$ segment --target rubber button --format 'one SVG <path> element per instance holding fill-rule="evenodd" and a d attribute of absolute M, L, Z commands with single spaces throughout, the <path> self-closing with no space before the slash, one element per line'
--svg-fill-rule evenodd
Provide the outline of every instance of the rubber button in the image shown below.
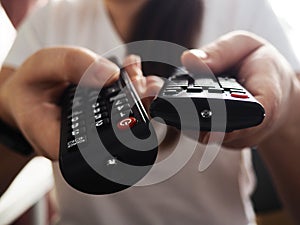
<path fill-rule="evenodd" d="M 210 93 L 224 93 L 224 89 L 222 88 L 209 88 L 208 91 Z"/>
<path fill-rule="evenodd" d="M 204 90 L 203 89 L 202 87 L 188 87 L 187 90 L 187 92 L 192 93 L 200 93 Z"/>
<path fill-rule="evenodd" d="M 136 118 L 132 117 L 127 117 L 129 118 L 126 118 L 120 121 L 117 125 L 117 127 L 121 130 L 125 130 L 130 128 L 134 126 L 137 122 Z"/>
<path fill-rule="evenodd" d="M 246 94 L 246 92 L 242 89 L 231 88 L 229 91 L 231 92 L 229 93 L 241 93 Z"/>
<path fill-rule="evenodd" d="M 231 96 L 235 98 L 237 98 L 246 99 L 250 97 L 246 94 L 240 93 L 231 93 Z"/>

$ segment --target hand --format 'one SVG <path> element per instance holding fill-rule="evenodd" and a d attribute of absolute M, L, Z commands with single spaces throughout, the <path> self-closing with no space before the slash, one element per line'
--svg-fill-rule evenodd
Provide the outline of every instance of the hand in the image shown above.
<path fill-rule="evenodd" d="M 228 70 L 235 74 L 237 78 L 254 96 L 264 107 L 266 112 L 266 116 L 262 124 L 256 127 L 232 132 L 225 135 L 223 145 L 227 147 L 238 148 L 253 146 L 260 144 L 277 134 L 284 132 L 291 133 L 288 131 L 297 125 L 292 122 L 287 123 L 287 118 L 290 118 L 291 114 L 299 104 L 297 100 L 299 96 L 299 81 L 290 66 L 278 51 L 266 41 L 250 33 L 242 32 L 232 32 L 222 37 L 216 41 L 202 48 L 202 50 L 194 50 L 185 52 L 182 56 L 183 64 L 188 68 L 194 69 L 201 66 L 204 62 L 216 75 Z M 202 133 L 201 141 L 207 143 L 210 133 Z"/>
<path fill-rule="evenodd" d="M 257 145 L 260 154 L 272 177 L 277 190 L 290 213 L 299 224 L 300 218 L 299 214 L 300 208 L 299 204 L 300 198 L 299 190 L 300 186 L 299 176 L 300 176 L 299 162 L 300 152 L 300 141 L 299 137 L 300 125 L 300 80 L 280 53 L 266 41 L 252 34 L 243 32 L 234 32 L 226 35 L 211 44 L 203 47 L 203 51 L 185 52 L 182 57 L 183 63 L 188 67 L 195 67 L 199 66 L 201 61 L 207 64 L 216 75 L 224 71 L 232 70 L 242 84 L 261 102 L 265 109 L 266 113 L 266 117 L 261 125 L 256 127 L 232 132 L 225 135 L 223 145 L 232 148 L 239 148 Z M 208 132 L 201 140 L 206 143 L 210 134 Z"/>
<path fill-rule="evenodd" d="M 1 73 L 2 78 L 0 89 L 0 106 L 1 110 L 0 115 L 3 120 L 21 130 L 24 135 L 33 147 L 37 154 L 45 156 L 53 160 L 58 160 L 60 133 L 60 116 L 61 110 L 58 103 L 63 92 L 70 83 L 78 83 L 89 65 L 93 63 L 93 69 L 94 73 L 89 73 L 89 77 L 84 80 L 87 85 L 97 86 L 101 87 L 105 85 L 109 84 L 118 79 L 119 73 L 119 68 L 111 62 L 86 49 L 80 48 L 58 47 L 60 48 L 51 48 L 43 49 L 32 55 L 16 70 L 11 70 L 12 74 L 7 75 L 3 74 L 4 69 Z M 6 75 L 5 81 L 3 79 Z"/>
<path fill-rule="evenodd" d="M 164 83 L 162 79 L 157 76 L 151 75 L 153 76 L 144 76 L 142 71 L 141 64 L 141 59 L 139 56 L 135 55 L 129 55 L 129 56 L 125 58 L 123 65 L 126 71 L 130 77 L 133 84 L 139 96 L 142 100 L 145 107 L 149 115 L 149 108 L 151 103 L 153 99 L 158 93 L 162 87 Z"/>

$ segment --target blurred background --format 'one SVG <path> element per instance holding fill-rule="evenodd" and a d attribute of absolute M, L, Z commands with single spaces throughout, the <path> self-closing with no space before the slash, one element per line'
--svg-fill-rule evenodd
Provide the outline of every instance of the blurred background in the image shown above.
<path fill-rule="evenodd" d="M 271 4 L 274 11 L 280 19 L 282 24 L 286 30 L 287 33 L 295 49 L 295 51 L 299 59 L 300 59 L 300 12 L 299 14 L 300 6 L 300 1 L 294 0 L 268 0 Z"/>

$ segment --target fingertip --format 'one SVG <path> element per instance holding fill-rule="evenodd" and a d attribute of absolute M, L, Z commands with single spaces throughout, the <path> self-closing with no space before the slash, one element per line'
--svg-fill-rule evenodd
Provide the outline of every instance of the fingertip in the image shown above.
<path fill-rule="evenodd" d="M 140 56 L 136 55 L 130 55 L 125 58 L 123 65 L 126 71 L 131 79 L 132 80 L 138 80 L 142 78 L 143 77 L 143 73 L 141 69 L 141 60 Z"/>
<path fill-rule="evenodd" d="M 198 57 L 198 58 L 203 60 L 208 58 L 208 56 L 207 52 L 203 51 L 205 50 L 199 49 L 192 49 L 188 52 L 191 54 L 197 57 Z"/>
<path fill-rule="evenodd" d="M 193 58 L 193 59 L 204 60 L 208 58 L 208 54 L 203 50 L 199 49 L 190 49 L 192 50 L 188 50 L 184 51 L 181 57 L 182 61 L 186 61 L 185 60 Z"/>
<path fill-rule="evenodd" d="M 83 77 L 82 78 L 81 82 L 83 82 L 93 86 L 104 86 L 108 85 L 112 83 L 118 79 L 120 73 L 120 69 L 117 65 L 110 61 L 102 57 L 99 57 L 95 62 L 91 64 L 89 68 L 86 71 Z"/>
<path fill-rule="evenodd" d="M 140 70 L 141 68 L 141 57 L 137 55 L 132 54 L 128 56 L 127 56 L 124 61 L 123 66 L 125 67 L 130 66 L 134 66 L 139 68 Z"/>
<path fill-rule="evenodd" d="M 209 66 L 208 54 L 202 50 L 198 49 L 194 49 L 183 52 L 181 59 L 183 66 L 185 66 L 187 70 L 193 74 L 213 74 L 210 69 Z"/>

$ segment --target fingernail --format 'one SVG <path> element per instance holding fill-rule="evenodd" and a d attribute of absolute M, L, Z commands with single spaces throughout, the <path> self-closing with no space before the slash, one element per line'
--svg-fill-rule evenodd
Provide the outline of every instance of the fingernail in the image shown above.
<path fill-rule="evenodd" d="M 190 51 L 190 52 L 199 58 L 204 59 L 208 58 L 208 56 L 206 52 L 200 49 L 193 49 L 191 50 Z"/>
<path fill-rule="evenodd" d="M 133 55 L 129 55 L 131 56 L 126 57 L 124 64 L 126 64 L 123 66 L 133 65 L 139 67 L 140 67 L 141 63 L 141 57 L 137 55 L 131 54 Z"/>

